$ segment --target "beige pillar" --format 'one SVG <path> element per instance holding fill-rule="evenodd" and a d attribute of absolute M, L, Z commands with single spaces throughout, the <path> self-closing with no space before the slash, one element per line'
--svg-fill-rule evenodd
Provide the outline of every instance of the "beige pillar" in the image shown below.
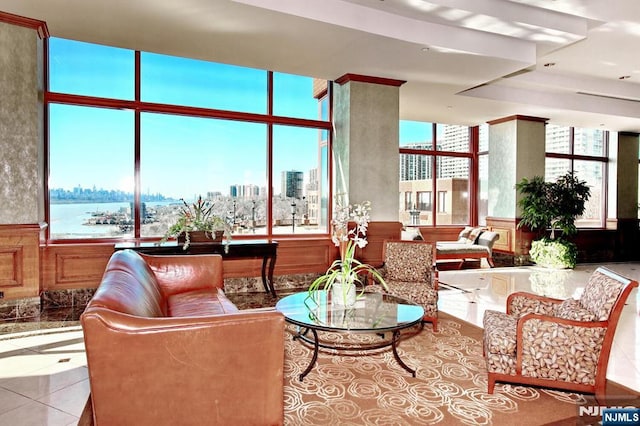
<path fill-rule="evenodd" d="M 47 34 L 45 23 L 0 12 L 0 107 L 0 272 L 0 287 L 3 299 L 0 303 L 0 318 L 7 320 L 37 316 L 40 309 L 40 240 L 43 235 L 41 224 L 44 220 L 44 184 L 43 79 L 43 38 Z"/>
<path fill-rule="evenodd" d="M 43 41 L 38 32 L 32 28 L 0 22 L 0 45 L 6 48 L 0 48 L 0 94 L 2 100 L 0 104 L 0 190 L 0 224 L 36 224 L 44 221 L 44 196 L 43 192 L 44 172 L 44 148 L 42 111 L 43 75 L 42 71 L 43 57 Z"/>
<path fill-rule="evenodd" d="M 638 168 L 639 134 L 624 132 L 619 133 L 611 132 L 609 143 L 609 200 L 608 204 L 609 208 L 608 215 L 608 219 L 627 220 L 634 220 L 638 219 Z"/>
<path fill-rule="evenodd" d="M 545 176 L 545 124 L 547 119 L 517 115 L 489 122 L 488 201 L 488 211 L 487 224 L 500 234 L 500 238 L 494 247 L 499 250 L 511 252 L 518 256 L 528 252 L 528 246 L 529 236 L 517 229 L 517 224 L 520 213 L 517 204 L 518 197 L 514 186 L 524 177 Z"/>
<path fill-rule="evenodd" d="M 347 193 L 352 204 L 367 200 L 372 203 L 372 221 L 397 221 L 399 209 L 399 121 L 399 87 L 402 81 L 348 74 L 336 80 L 334 87 L 334 108 L 333 112 L 335 133 L 333 139 L 334 171 L 334 194 Z"/>
<path fill-rule="evenodd" d="M 616 133 L 611 131 L 609 141 L 609 172 L 607 224 L 607 229 L 617 229 L 617 256 L 616 260 L 636 260 L 640 255 L 640 250 L 637 243 L 639 237 L 638 218 L 638 168 L 639 134 L 626 132 Z"/>

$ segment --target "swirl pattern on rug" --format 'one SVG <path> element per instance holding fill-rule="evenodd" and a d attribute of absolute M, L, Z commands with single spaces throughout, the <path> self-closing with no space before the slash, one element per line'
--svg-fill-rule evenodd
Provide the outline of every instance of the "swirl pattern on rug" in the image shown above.
<path fill-rule="evenodd" d="M 493 395 L 487 394 L 487 378 L 485 362 L 482 355 L 482 330 L 474 326 L 444 315 L 439 321 L 439 331 L 434 333 L 428 324 L 422 329 L 417 327 L 404 334 L 398 346 L 398 354 L 409 367 L 418 369 L 414 378 L 396 362 L 390 347 L 367 351 L 337 351 L 321 348 L 316 365 L 301 382 L 299 377 L 311 360 L 313 350 L 310 344 L 292 338 L 298 329 L 288 324 L 285 348 L 285 425 L 399 425 L 456 424 L 477 425 L 508 424 L 517 414 L 519 425 L 540 424 L 567 419 L 576 415 L 577 405 L 586 401 L 581 394 L 506 384 L 497 384 Z M 356 343 L 373 343 L 382 338 L 377 334 L 320 333 L 320 340 L 341 346 Z"/>

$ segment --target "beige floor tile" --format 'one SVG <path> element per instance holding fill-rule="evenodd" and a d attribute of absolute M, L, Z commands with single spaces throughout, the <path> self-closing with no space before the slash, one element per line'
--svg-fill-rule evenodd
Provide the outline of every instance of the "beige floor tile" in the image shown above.
<path fill-rule="evenodd" d="M 2 388 L 0 388 L 0 415 L 6 412 L 17 408 L 33 401 L 28 398 L 18 394 Z"/>
<path fill-rule="evenodd" d="M 38 399 L 38 401 L 57 409 L 73 415 L 77 417 L 80 417 L 90 393 L 90 387 L 88 379 L 86 379 L 52 393 L 44 397 Z"/>
<path fill-rule="evenodd" d="M 9 379 L 26 375 L 34 371 L 55 365 L 59 362 L 60 357 L 56 355 L 41 354 L 30 350 L 15 348 L 13 351 L 0 354 L 0 382 L 4 379 Z"/>
<path fill-rule="evenodd" d="M 4 379 L 0 380 L 0 387 L 7 389 L 35 400 L 88 378 L 88 372 L 87 368 L 66 362 L 36 370 L 22 376 L 9 379 Z"/>
<path fill-rule="evenodd" d="M 23 426 L 65 426 L 77 423 L 78 418 L 69 414 L 33 400 L 32 402 L 0 415 L 0 425 Z"/>

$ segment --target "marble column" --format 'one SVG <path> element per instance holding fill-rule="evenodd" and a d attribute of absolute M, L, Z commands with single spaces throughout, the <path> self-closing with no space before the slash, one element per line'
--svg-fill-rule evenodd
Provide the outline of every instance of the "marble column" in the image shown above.
<path fill-rule="evenodd" d="M 0 103 L 0 168 L 0 224 L 30 224 L 39 223 L 44 220 L 44 197 L 43 190 L 44 174 L 43 105 L 42 101 L 43 85 L 43 41 L 35 29 L 0 22 L 0 92 L 2 99 Z"/>
<path fill-rule="evenodd" d="M 516 115 L 489 122 L 488 199 L 488 211 L 487 224 L 500 234 L 500 238 L 494 247 L 499 250 L 506 251 L 514 254 L 517 259 L 527 253 L 530 237 L 527 233 L 517 229 L 517 224 L 520 213 L 517 205 L 518 195 L 515 186 L 523 177 L 544 176 L 545 172 L 545 124 L 547 120 L 543 118 Z"/>
<path fill-rule="evenodd" d="M 40 303 L 40 244 L 44 219 L 44 188 L 45 170 L 43 118 L 43 39 L 46 35 L 46 27 L 42 22 L 0 13 L 0 123 L 0 205 L 0 318 L 4 320 L 38 315 Z"/>
<path fill-rule="evenodd" d="M 335 131 L 333 140 L 334 170 L 334 194 L 347 193 L 352 204 L 367 200 L 372 203 L 372 221 L 398 221 L 399 203 L 398 189 L 399 185 L 399 88 L 402 81 L 348 74 L 336 80 L 334 87 L 334 125 Z"/>
<path fill-rule="evenodd" d="M 607 229 L 616 229 L 617 241 L 616 260 L 634 260 L 640 258 L 640 248 L 636 245 L 640 235 L 638 225 L 638 158 L 640 138 L 638 133 L 623 132 L 617 133 L 611 131 L 609 140 L 608 187 L 608 193 Z"/>

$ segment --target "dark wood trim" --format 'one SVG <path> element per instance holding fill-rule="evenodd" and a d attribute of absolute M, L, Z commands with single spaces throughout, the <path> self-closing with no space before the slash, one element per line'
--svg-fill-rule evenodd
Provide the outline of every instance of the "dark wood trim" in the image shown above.
<path fill-rule="evenodd" d="M 593 156 L 585 155 L 567 154 L 563 153 L 547 152 L 544 157 L 550 158 L 554 158 L 572 160 L 593 161 L 597 161 L 601 162 L 606 163 L 608 162 L 608 158 L 603 156 Z"/>
<path fill-rule="evenodd" d="M 472 155 L 470 163 L 469 184 L 469 222 L 472 226 L 476 226 L 478 222 L 479 186 L 479 126 L 474 126 L 469 128 L 470 136 L 470 148 Z"/>
<path fill-rule="evenodd" d="M 540 122 L 546 124 L 549 119 L 545 118 L 529 116 L 521 115 L 513 115 L 511 116 L 505 117 L 493 120 L 486 122 L 490 125 L 494 125 L 506 122 L 517 120 L 524 121 Z"/>
<path fill-rule="evenodd" d="M 336 83 L 342 85 L 349 82 L 360 82 L 398 87 L 406 83 L 406 81 L 386 78 L 377 77 L 354 74 L 347 73 L 340 77 L 335 80 Z"/>
<path fill-rule="evenodd" d="M 161 113 L 209 118 L 214 118 L 238 121 L 257 122 L 327 129 L 331 129 L 331 122 L 325 121 L 288 117 L 272 116 L 261 114 L 231 111 L 196 107 L 162 104 L 138 101 L 121 100 L 51 92 L 47 92 L 45 96 L 45 102 L 118 109 L 140 110 L 142 112 Z"/>
<path fill-rule="evenodd" d="M 38 232 L 45 229 L 49 225 L 45 222 L 39 222 L 41 223 L 19 224 L 0 224 L 0 231 L 19 230 L 25 230 L 29 231 L 29 230 L 33 231 L 34 230 Z"/>
<path fill-rule="evenodd" d="M 48 177 L 50 169 L 50 140 L 49 123 L 50 119 L 49 112 L 49 106 L 46 102 L 42 102 L 43 126 L 43 136 L 41 134 L 43 146 L 43 179 L 40 181 L 43 186 L 44 217 L 48 222 L 50 219 L 50 204 L 49 181 Z M 43 55 L 42 59 L 43 73 L 43 89 L 45 94 L 49 92 L 49 73 L 50 71 L 48 58 L 49 56 L 49 38 L 43 39 Z M 45 241 L 49 239 L 50 229 L 48 226 L 43 235 Z"/>
<path fill-rule="evenodd" d="M 20 26 L 32 29 L 36 31 L 40 39 L 45 39 L 51 36 L 50 35 L 46 22 L 9 13 L 0 11 L 0 22 L 4 22 L 13 25 Z"/>

